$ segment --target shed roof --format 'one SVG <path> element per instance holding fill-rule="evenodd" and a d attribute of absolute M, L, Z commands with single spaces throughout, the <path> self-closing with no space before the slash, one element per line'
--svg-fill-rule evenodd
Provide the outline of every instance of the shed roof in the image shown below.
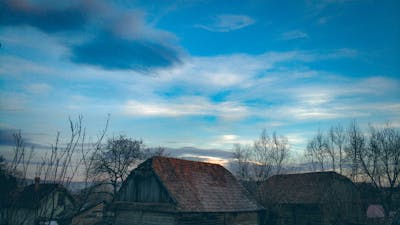
<path fill-rule="evenodd" d="M 271 177 L 259 186 L 259 194 L 262 198 L 264 197 L 269 200 L 280 203 L 299 204 L 318 204 L 324 201 L 324 198 L 331 188 L 334 181 L 341 181 L 353 186 L 355 185 L 347 178 L 335 172 L 313 172 L 309 173 L 277 175 Z"/>
<path fill-rule="evenodd" d="M 71 200 L 72 198 L 67 191 L 62 185 L 55 183 L 40 183 L 39 186 L 38 190 L 35 190 L 35 184 L 32 184 L 25 187 L 23 189 L 17 196 L 16 205 L 21 207 L 25 207 L 29 208 L 36 207 L 40 204 L 40 200 L 41 200 L 50 194 L 54 191 L 59 190 L 68 193 L 67 195 Z"/>
<path fill-rule="evenodd" d="M 154 171 L 154 172 L 171 197 L 176 203 L 178 211 L 191 212 L 220 212 L 255 211 L 262 210 L 262 208 L 243 186 L 238 182 L 232 174 L 221 165 L 180 159 L 164 157 L 154 157 L 147 160 L 138 167 L 139 170 L 145 167 Z"/>

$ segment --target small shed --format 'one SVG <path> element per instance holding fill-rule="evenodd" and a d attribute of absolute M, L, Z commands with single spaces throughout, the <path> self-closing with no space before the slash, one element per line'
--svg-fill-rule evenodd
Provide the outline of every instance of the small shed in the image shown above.
<path fill-rule="evenodd" d="M 345 177 L 335 172 L 314 172 L 309 173 L 278 175 L 273 176 L 261 184 L 258 191 L 258 198 L 261 204 L 268 209 L 268 218 L 269 224 L 280 225 L 334 225 L 363 224 L 363 216 L 359 193 L 352 181 Z"/>
<path fill-rule="evenodd" d="M 35 183 L 24 187 L 22 191 L 18 192 L 12 197 L 4 208 L 0 208 L 0 212 L 2 213 L 3 217 L 1 222 L 7 224 L 35 225 L 36 224 L 69 224 L 74 208 L 74 200 L 66 188 L 60 184 L 54 183 L 40 183 L 40 178 L 35 178 Z"/>
<path fill-rule="evenodd" d="M 163 157 L 153 157 L 144 162 L 132 171 L 119 190 L 117 201 L 110 205 L 108 211 L 112 224 L 143 225 L 173 225 L 178 224 L 187 225 L 191 224 L 216 225 L 257 225 L 261 224 L 264 210 L 248 192 L 235 178 L 230 172 L 220 165 L 208 163 Z"/>

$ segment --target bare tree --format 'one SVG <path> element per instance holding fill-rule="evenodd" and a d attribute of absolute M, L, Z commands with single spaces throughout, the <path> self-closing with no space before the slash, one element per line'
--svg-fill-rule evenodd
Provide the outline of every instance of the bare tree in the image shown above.
<path fill-rule="evenodd" d="M 359 170 L 359 158 L 358 160 L 359 155 L 364 148 L 365 150 L 366 144 L 366 138 L 364 134 L 357 124 L 356 121 L 352 121 L 347 131 L 348 139 L 348 143 L 346 149 L 346 153 L 351 165 L 351 170 L 350 177 L 353 181 L 357 181 L 358 180 Z"/>
<path fill-rule="evenodd" d="M 281 174 L 282 170 L 283 170 L 284 164 L 289 157 L 289 146 L 287 138 L 284 136 L 278 136 L 275 131 L 272 136 L 271 151 L 271 156 L 275 170 L 275 174 Z"/>
<path fill-rule="evenodd" d="M 57 133 L 55 142 L 51 147 L 50 151 L 36 157 L 40 157 L 37 162 L 33 162 L 33 147 L 28 151 L 20 131 L 14 135 L 15 143 L 13 150 L 13 156 L 10 163 L 6 164 L 8 169 L 12 174 L 17 174 L 21 184 L 25 184 L 25 181 L 33 175 L 28 173 L 28 171 L 34 171 L 34 176 L 39 177 L 46 182 L 68 187 L 74 178 L 81 172 L 82 166 L 86 160 L 96 147 L 94 146 L 99 146 L 104 136 L 106 128 L 95 143 L 96 144 L 87 143 L 85 129 L 82 125 L 83 117 L 80 115 L 76 121 L 69 119 L 70 131 L 70 135 L 64 144 L 62 144 L 61 133 Z M 49 204 L 44 204 L 36 210 L 34 219 L 26 213 L 21 215 L 18 203 L 18 198 L 12 199 L 8 205 L 8 210 L 4 211 L 8 214 L 3 217 L 10 224 L 24 224 L 31 220 L 35 220 L 39 218 L 54 218 L 57 205 L 56 198 L 52 197 Z M 106 129 L 108 124 L 108 118 L 107 122 Z"/>
<path fill-rule="evenodd" d="M 323 171 L 325 170 L 325 162 L 328 150 L 327 152 L 328 147 L 326 139 L 323 134 L 319 129 L 317 133 L 309 142 L 308 141 L 306 152 L 305 151 L 306 157 L 310 159 L 314 170 L 316 169 L 314 163 L 318 163 L 320 168 L 319 169 Z"/>
<path fill-rule="evenodd" d="M 78 201 L 76 203 L 76 212 L 80 212 L 83 207 L 88 203 L 89 199 L 93 198 L 93 196 L 98 194 L 98 189 L 103 189 L 102 185 L 104 184 L 98 181 L 96 176 L 91 175 L 96 165 L 94 159 L 100 150 L 102 145 L 103 140 L 107 132 L 109 121 L 110 115 L 108 115 L 104 129 L 101 130 L 97 137 L 96 141 L 92 142 L 93 141 L 82 141 L 80 148 L 79 158 L 76 163 L 81 166 L 81 173 L 80 175 L 83 180 L 84 186 L 78 197 Z"/>
<path fill-rule="evenodd" d="M 254 142 L 254 149 L 253 151 L 255 164 L 253 164 L 254 172 L 256 179 L 263 180 L 267 179 L 270 175 L 272 170 L 272 166 L 270 155 L 270 146 L 271 140 L 265 129 L 264 129 L 260 135 L 259 139 L 255 141 Z"/>
<path fill-rule="evenodd" d="M 393 194 L 396 189 L 400 188 L 400 135 L 399 131 L 387 124 L 384 128 L 378 129 L 370 125 L 369 134 L 369 140 L 363 147 L 358 149 L 357 154 L 357 158 L 360 168 L 361 175 L 364 175 L 367 180 L 373 184 L 380 194 L 382 205 L 385 210 L 385 224 L 389 224 L 389 214 L 393 209 Z"/>
<path fill-rule="evenodd" d="M 20 181 L 25 181 L 27 177 L 27 172 L 32 160 L 34 149 L 33 147 L 30 147 L 28 151 L 27 147 L 23 138 L 20 129 L 18 132 L 13 134 L 15 144 L 13 148 L 13 157 L 11 161 L 6 166 L 8 171 L 13 175 L 18 177 Z"/>
<path fill-rule="evenodd" d="M 343 168 L 345 161 L 345 151 L 344 151 L 346 143 L 346 137 L 344 129 L 339 123 L 338 125 L 334 126 L 331 127 L 329 131 L 329 137 L 331 144 L 331 157 L 338 157 L 338 161 L 337 164 L 339 168 L 339 173 L 343 175 Z M 335 162 L 333 162 L 333 168 L 335 171 Z M 332 159 L 335 160 L 335 158 Z"/>
<path fill-rule="evenodd" d="M 169 156 L 169 153 L 167 153 L 166 148 L 161 146 L 157 146 L 159 147 L 155 147 L 145 148 L 143 153 L 143 157 L 146 158 L 150 158 L 156 156 L 165 156 L 165 157 Z"/>
<path fill-rule="evenodd" d="M 281 173 L 287 160 L 288 160 L 290 148 L 286 137 L 282 136 L 278 136 L 275 131 L 271 137 L 265 129 L 261 132 L 259 139 L 255 140 L 253 146 L 234 145 L 235 151 L 233 154 L 233 158 L 237 161 L 238 165 L 238 174 L 240 178 L 247 179 L 264 180 L 272 175 Z"/>
<path fill-rule="evenodd" d="M 288 142 L 286 137 L 277 135 L 275 131 L 270 137 L 265 129 L 261 132 L 259 139 L 254 142 L 254 149 L 253 151 L 255 164 L 253 164 L 256 179 L 260 180 L 264 180 L 274 174 L 280 174 L 284 163 L 288 159 L 289 153 L 289 147 Z"/>
<path fill-rule="evenodd" d="M 334 142 L 334 137 L 332 127 L 331 127 L 326 135 L 325 139 L 326 147 L 326 154 L 328 161 L 329 159 L 331 169 L 334 171 L 336 171 L 336 167 L 337 161 L 338 152 Z"/>
<path fill-rule="evenodd" d="M 327 160 L 331 160 L 332 168 L 336 168 L 336 156 L 338 155 L 340 173 L 348 175 L 353 182 L 357 182 L 361 181 L 371 183 L 379 194 L 380 200 L 385 212 L 385 224 L 389 224 L 389 215 L 394 209 L 393 204 L 394 192 L 400 190 L 400 134 L 398 129 L 392 128 L 388 122 L 384 128 L 378 128 L 370 125 L 369 130 L 362 130 L 355 121 L 352 121 L 346 131 L 339 125 L 330 129 L 327 140 L 320 130 L 317 135 L 310 141 L 307 147 L 307 153 L 313 163 L 314 160 L 319 162 L 321 166 L 320 170 L 324 170 L 323 164 Z M 321 154 L 326 147 L 326 154 Z"/>
<path fill-rule="evenodd" d="M 250 159 L 251 147 L 238 144 L 235 144 L 234 147 L 233 159 L 236 161 L 236 168 L 235 173 L 239 180 L 249 180 L 251 179 L 250 168 Z"/>
<path fill-rule="evenodd" d="M 120 183 L 129 175 L 130 170 L 135 163 L 139 160 L 143 158 L 143 142 L 140 140 L 134 140 L 121 135 L 116 138 L 110 138 L 105 146 L 101 148 L 97 155 L 95 155 L 94 160 L 95 164 L 93 172 L 94 176 L 99 176 L 110 182 L 113 187 L 113 196 L 116 196 L 117 191 Z"/>

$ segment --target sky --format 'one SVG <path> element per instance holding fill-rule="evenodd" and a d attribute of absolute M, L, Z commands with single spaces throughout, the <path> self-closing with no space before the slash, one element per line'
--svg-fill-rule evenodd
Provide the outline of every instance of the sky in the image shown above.
<path fill-rule="evenodd" d="M 212 159 L 229 159 L 234 143 L 251 144 L 264 129 L 286 136 L 295 155 L 301 155 L 310 137 L 318 130 L 340 123 L 345 125 L 355 119 L 360 125 L 389 123 L 400 128 L 400 1 L 359 0 L 227 1 L 190 0 L 186 1 L 139 1 L 117 0 L 111 1 L 89 0 L 53 1 L 4 0 L 0 5 L 0 152 L 13 145 L 12 133 L 20 129 L 27 142 L 39 146 L 50 146 L 59 130 L 63 137 L 68 137 L 68 118 L 75 119 L 81 114 L 89 137 L 96 137 L 103 128 L 110 114 L 107 138 L 122 134 L 134 138 L 141 139 L 149 146 L 164 146 L 179 155 Z"/>

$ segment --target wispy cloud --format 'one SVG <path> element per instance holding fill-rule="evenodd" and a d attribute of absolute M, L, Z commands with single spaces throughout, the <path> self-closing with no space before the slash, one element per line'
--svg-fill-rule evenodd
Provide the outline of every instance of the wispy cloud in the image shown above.
<path fill-rule="evenodd" d="M 26 95 L 21 93 L 13 92 L 7 92 L 3 91 L 1 92 L 0 93 L 0 111 L 11 111 L 13 112 L 20 111 L 24 110 L 28 101 L 28 99 Z"/>
<path fill-rule="evenodd" d="M 204 25 L 202 24 L 195 25 L 195 27 L 201 28 L 212 32 L 228 32 L 241 29 L 251 25 L 255 23 L 255 20 L 250 17 L 246 15 L 223 14 L 222 14 L 215 17 L 212 23 Z"/>
<path fill-rule="evenodd" d="M 320 25 L 324 25 L 338 17 L 342 14 L 342 9 L 346 4 L 355 2 L 358 0 L 308 0 L 304 2 L 306 2 L 306 6 L 308 7 L 309 11 L 307 16 L 313 18 L 316 22 L 316 23 Z M 357 1 L 361 3 L 363 1 Z M 332 12 L 330 11 L 332 8 Z"/>
<path fill-rule="evenodd" d="M 238 141 L 236 140 L 240 137 L 238 135 L 230 134 L 224 134 L 226 135 L 222 135 L 221 138 L 223 141 L 231 142 L 236 141 Z"/>
<path fill-rule="evenodd" d="M 232 102 L 210 103 L 207 99 L 196 97 L 185 97 L 180 99 L 174 103 L 168 102 L 156 102 L 158 103 L 141 102 L 136 100 L 132 100 L 128 101 L 124 107 L 124 112 L 128 115 L 136 116 L 155 117 L 170 117 L 211 115 L 220 117 L 222 119 L 230 120 L 234 120 L 242 118 L 248 115 L 247 108 L 239 103 Z"/>
<path fill-rule="evenodd" d="M 228 151 L 221 150 L 215 149 L 203 149 L 192 147 L 184 147 L 180 148 L 169 148 L 168 147 L 167 152 L 174 156 L 186 156 L 190 155 L 193 156 L 197 156 L 206 155 L 212 157 L 224 158 L 228 158 L 230 157 L 232 153 Z"/>
<path fill-rule="evenodd" d="M 291 30 L 293 31 L 288 31 L 281 34 L 281 39 L 284 40 L 290 40 L 301 39 L 305 39 L 309 37 L 308 34 L 300 30 Z"/>
<path fill-rule="evenodd" d="M 184 88 L 178 95 L 173 97 L 157 96 L 156 99 L 132 100 L 124 105 L 125 113 L 132 116 L 161 117 L 171 117 L 202 116 L 207 115 L 230 120 L 239 121 L 249 118 L 257 118 L 268 121 L 265 126 L 271 124 L 282 127 L 288 125 L 280 121 L 298 122 L 303 121 L 327 121 L 335 119 L 368 118 L 376 114 L 394 115 L 397 108 L 388 98 L 381 105 L 375 106 L 370 102 L 371 96 L 381 97 L 394 92 L 398 88 L 399 82 L 385 77 L 347 78 L 322 71 L 308 70 L 300 71 L 284 63 L 288 61 L 299 60 L 300 64 L 321 60 L 332 60 L 345 57 L 353 57 L 353 50 L 339 50 L 324 53 L 306 52 L 267 53 L 257 56 L 242 55 L 230 56 L 207 57 L 192 59 L 184 65 L 178 68 L 159 71 L 157 80 L 158 84 L 152 83 L 159 93 L 167 92 L 171 88 L 176 88 L 176 83 L 180 83 Z M 220 80 L 214 80 L 207 76 L 219 73 L 220 64 L 224 66 L 223 73 L 234 77 L 225 83 L 222 75 Z M 240 138 L 233 140 L 236 136 L 227 135 L 214 143 L 220 147 L 231 138 L 231 142 L 240 142 Z M 228 92 L 223 99 L 213 101 L 212 96 L 225 89 L 236 91 Z M 204 96 L 210 96 L 210 98 L 187 96 L 194 93 Z"/>
<path fill-rule="evenodd" d="M 316 10 L 322 10 L 329 6 L 334 5 L 347 3 L 356 1 L 354 0 L 307 0 L 306 2 L 309 7 L 311 7 Z"/>
<path fill-rule="evenodd" d="M 27 85 L 25 88 L 27 91 L 33 94 L 46 94 L 52 90 L 52 87 L 49 85 L 45 83 L 34 83 Z"/>
<path fill-rule="evenodd" d="M 239 136 L 240 135 L 232 134 L 222 134 L 224 135 L 219 135 L 212 140 L 210 141 L 209 145 L 213 147 L 213 148 L 224 149 L 232 149 L 235 144 L 250 145 L 252 145 L 254 140 Z"/>

